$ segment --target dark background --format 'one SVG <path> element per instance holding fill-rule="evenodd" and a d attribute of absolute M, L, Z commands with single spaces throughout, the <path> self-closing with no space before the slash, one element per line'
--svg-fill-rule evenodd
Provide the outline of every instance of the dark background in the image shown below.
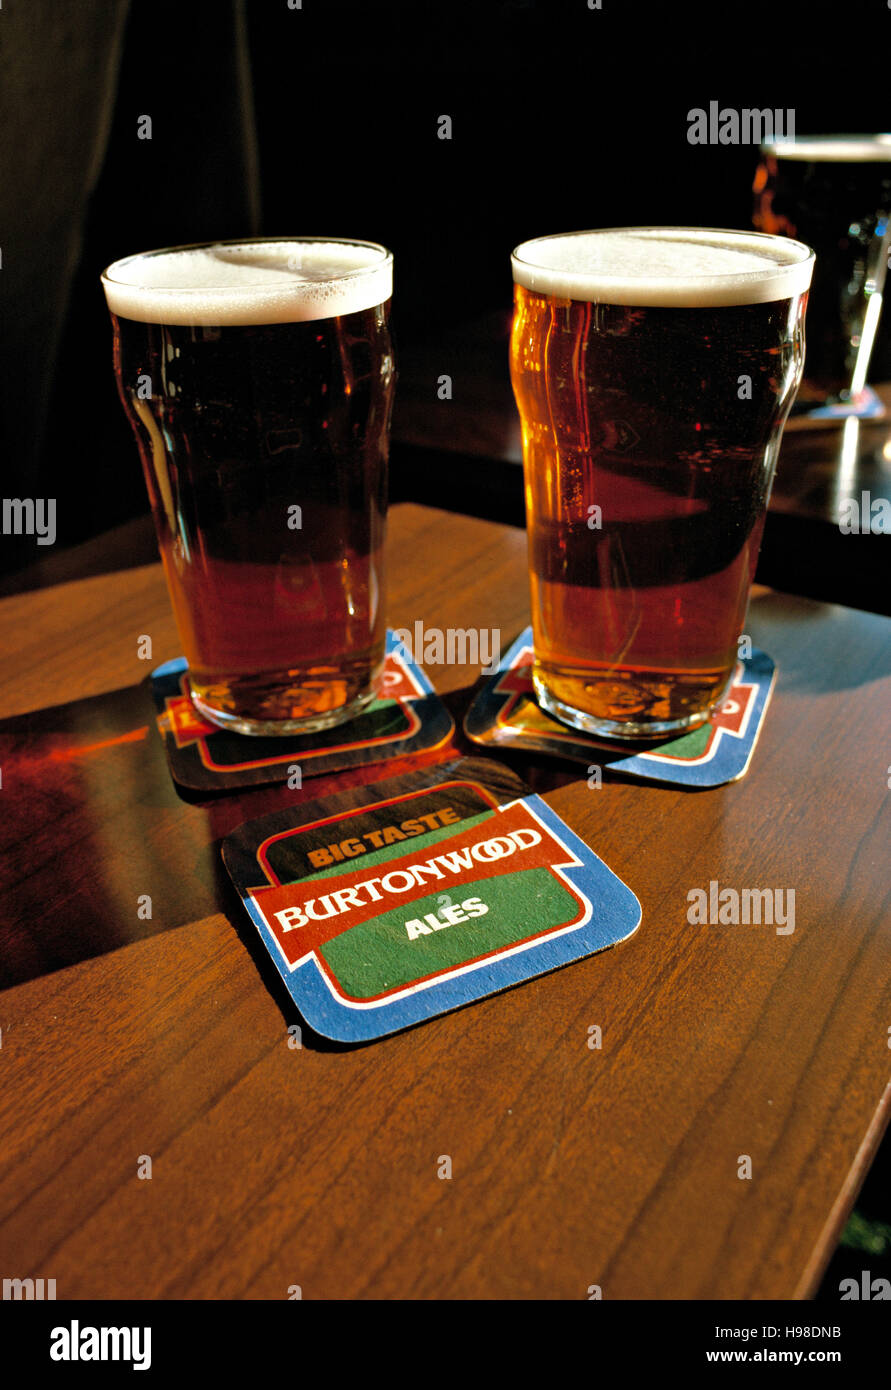
<path fill-rule="evenodd" d="M 862 6 L 602 2 L 602 11 L 589 11 L 587 1 L 495 0 L 435 5 L 308 0 L 296 11 L 281 0 L 87 0 L 54 9 L 49 0 L 36 0 L 23 36 L 3 10 L 13 95 L 0 130 L 0 160 L 14 176 L 3 180 L 5 329 L 0 355 L 6 494 L 58 498 L 58 548 L 83 539 L 147 509 L 135 447 L 114 392 L 109 325 L 98 278 L 102 266 L 119 256 L 154 247 L 245 235 L 351 235 L 385 242 L 395 253 L 394 327 L 401 371 L 451 327 L 511 305 L 510 249 L 527 236 L 588 226 L 660 223 L 751 226 L 752 147 L 695 147 L 687 143 L 687 111 L 694 106 L 794 107 L 798 133 L 889 129 L 887 61 L 891 14 L 883 0 Z M 3 569 L 34 559 L 34 543 L 17 547 L 4 538 Z M 890 375 L 888 314 L 872 375 Z M 92 169 L 72 181 L 79 151 L 92 140 Z M 452 116 L 453 140 L 437 139 L 437 116 Z M 137 139 L 137 120 L 152 116 L 152 140 Z M 443 477 L 440 504 L 461 507 Z M 104 51 L 115 23 L 121 28 L 116 50 Z M 53 166 L 66 140 L 69 157 Z"/>

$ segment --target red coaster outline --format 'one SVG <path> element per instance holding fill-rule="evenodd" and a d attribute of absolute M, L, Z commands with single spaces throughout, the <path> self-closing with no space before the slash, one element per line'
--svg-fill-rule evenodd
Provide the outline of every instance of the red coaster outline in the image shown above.
<path fill-rule="evenodd" d="M 661 754 L 655 749 L 639 755 L 668 765 L 677 764 L 689 766 L 703 765 L 713 759 L 724 735 L 739 738 L 746 737 L 758 688 L 757 683 L 737 679 L 745 673 L 743 663 L 737 660 L 731 685 L 721 708 L 709 722 L 709 739 L 702 753 L 694 757 Z M 559 728 L 544 730 L 531 729 L 519 724 L 512 724 L 507 717 L 524 698 L 537 704 L 531 681 L 526 689 L 516 690 L 505 684 L 506 679 L 522 668 L 530 667 L 534 659 L 534 649 L 526 646 L 494 687 L 494 693 L 507 693 L 510 697 L 501 707 L 495 717 L 496 726 L 523 739 L 538 738 L 579 743 L 584 738 L 594 745 L 614 747 L 614 743 L 581 730 L 575 731 Z M 747 692 L 738 727 L 734 729 L 720 722 L 724 706 L 738 689 Z"/>
<path fill-rule="evenodd" d="M 302 762 L 318 757 L 331 756 L 356 749 L 367 748 L 411 738 L 421 729 L 422 722 L 413 706 L 413 699 L 426 697 L 427 692 L 420 687 L 408 667 L 400 661 L 401 672 L 417 692 L 414 697 L 400 696 L 391 697 L 408 720 L 410 727 L 387 735 L 305 751 L 295 751 L 275 757 L 227 764 L 215 763 L 208 753 L 207 738 L 202 735 L 186 740 L 180 740 L 175 714 L 171 707 L 184 699 L 194 711 L 191 699 L 185 686 L 188 672 L 184 671 L 180 678 L 180 696 L 165 697 L 165 711 L 158 719 L 158 727 L 163 737 L 170 730 L 179 749 L 195 743 L 202 765 L 211 772 L 230 773 L 275 766 L 289 762 Z M 425 752 L 433 751 L 445 745 L 454 731 L 452 731 Z M 219 727 L 202 720 L 208 729 L 208 736 L 222 731 Z M 394 654 L 390 654 L 393 660 L 399 660 Z"/>

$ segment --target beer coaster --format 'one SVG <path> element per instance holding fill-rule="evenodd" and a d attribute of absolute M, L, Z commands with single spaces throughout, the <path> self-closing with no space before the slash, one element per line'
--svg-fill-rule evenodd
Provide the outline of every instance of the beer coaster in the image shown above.
<path fill-rule="evenodd" d="M 567 727 L 541 709 L 535 698 L 532 680 L 533 641 L 531 627 L 524 631 L 503 658 L 499 670 L 479 689 L 467 713 L 463 730 L 472 741 L 486 746 L 513 747 L 576 761 L 624 776 L 676 786 L 710 788 L 740 779 L 747 770 L 776 678 L 775 663 L 759 648 L 738 662 L 731 689 L 720 710 L 701 728 L 632 750 L 616 740 L 601 739 Z"/>
<path fill-rule="evenodd" d="M 462 759 L 274 813 L 241 826 L 223 842 L 223 859 L 247 910 L 303 1018 L 318 1034 L 344 1043 L 378 1038 L 480 999 L 604 949 L 632 935 L 642 913 L 637 898 L 579 837 L 511 772 L 489 759 Z"/>
<path fill-rule="evenodd" d="M 886 416 L 886 408 L 882 400 L 871 387 L 866 386 L 848 400 L 819 405 L 809 405 L 802 401 L 789 417 L 784 427 L 786 431 L 814 427 L 823 427 L 835 421 L 853 418 L 868 420 L 880 420 Z"/>
<path fill-rule="evenodd" d="M 381 697 L 348 723 L 314 733 L 289 736 L 250 736 L 222 729 L 204 719 L 191 702 L 186 685 L 187 663 L 182 657 L 163 664 L 151 674 L 152 689 L 157 711 L 157 726 L 163 738 L 171 772 L 176 783 L 192 790 L 216 791 L 279 782 L 302 786 L 302 779 L 427 751 L 444 745 L 454 732 L 454 722 L 421 669 L 408 656 L 389 630 Z"/>

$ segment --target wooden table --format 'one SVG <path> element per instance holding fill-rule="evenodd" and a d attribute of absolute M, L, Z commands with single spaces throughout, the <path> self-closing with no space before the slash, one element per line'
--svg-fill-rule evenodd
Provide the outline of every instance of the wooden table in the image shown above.
<path fill-rule="evenodd" d="M 627 944 L 405 1033 L 352 1051 L 309 1037 L 301 1050 L 289 1048 L 287 1026 L 297 1020 L 221 867 L 218 839 L 239 821 L 346 783 L 336 777 L 190 805 L 174 791 L 156 731 L 136 639 L 151 634 L 154 664 L 179 653 L 159 566 L 68 582 L 0 601 L 4 665 L 0 733 L 3 863 L 0 1024 L 0 1274 L 57 1279 L 57 1298 L 285 1298 L 296 1283 L 306 1298 L 584 1298 L 595 1283 L 607 1298 L 802 1297 L 814 1289 L 888 1118 L 891 931 L 888 903 L 891 624 L 882 618 L 764 592 L 753 601 L 748 631 L 779 660 L 779 683 L 749 775 L 740 783 L 699 794 L 611 781 L 592 791 L 573 769 L 539 759 L 507 758 L 634 889 L 643 906 L 642 928 Z M 392 514 L 392 625 L 500 627 L 503 647 L 527 621 L 524 534 L 503 526 L 404 505 Z M 795 888 L 797 929 L 688 926 L 686 893 L 713 880 L 738 886 Z M 429 671 L 460 715 L 477 672 L 456 666 Z M 590 1024 L 603 1028 L 602 1051 L 587 1047 Z M 737 1177 L 739 1155 L 752 1156 L 752 1180 Z M 452 1156 L 452 1180 L 436 1177 L 441 1154 Z M 140 1155 L 152 1157 L 152 1180 L 137 1178 Z M 136 915 L 141 894 L 152 896 L 152 920 Z"/>

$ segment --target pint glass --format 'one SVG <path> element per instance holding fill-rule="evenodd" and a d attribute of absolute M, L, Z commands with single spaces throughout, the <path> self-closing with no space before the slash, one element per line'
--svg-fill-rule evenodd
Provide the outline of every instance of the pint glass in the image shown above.
<path fill-rule="evenodd" d="M 101 277 L 113 324 L 114 361 L 119 393 L 138 443 L 174 613 L 188 667 L 191 699 L 207 720 L 243 733 L 263 735 L 317 731 L 349 719 L 375 698 L 385 656 L 384 552 L 389 424 L 395 373 L 387 316 L 392 289 L 392 256 L 377 244 L 336 239 L 261 240 L 175 248 L 130 257 L 112 264 Z"/>
<path fill-rule="evenodd" d="M 808 312 L 808 354 L 805 377 L 795 411 L 830 403 L 854 401 L 865 385 L 879 324 L 891 242 L 891 135 L 866 136 L 804 137 L 763 145 L 754 183 L 754 224 L 761 232 L 780 233 L 806 241 L 817 255 Z"/>
<path fill-rule="evenodd" d="M 511 375 L 522 427 L 537 696 L 542 707 L 564 722 L 593 734 L 619 738 L 658 737 L 700 725 L 724 700 L 735 666 L 783 426 L 803 369 L 805 307 L 814 258 L 808 246 L 780 237 L 706 229 L 642 228 L 569 233 L 525 242 L 512 253 L 515 305 L 511 342 Z"/>

